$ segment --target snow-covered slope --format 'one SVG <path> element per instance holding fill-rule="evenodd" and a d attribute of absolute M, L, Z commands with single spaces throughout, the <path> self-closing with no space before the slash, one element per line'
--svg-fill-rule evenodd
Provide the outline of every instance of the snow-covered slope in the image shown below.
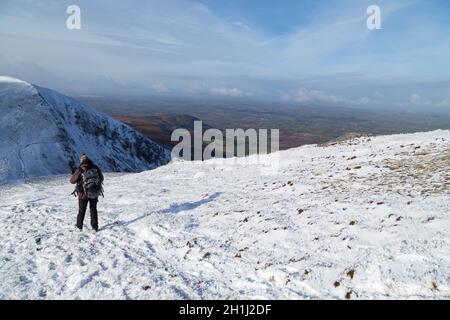
<path fill-rule="evenodd" d="M 361 138 L 325 147 L 308 146 L 280 152 L 281 165 L 277 174 L 262 177 L 257 166 L 247 164 L 245 159 L 227 159 L 224 164 L 175 162 L 152 171 L 119 176 L 107 175 L 106 197 L 99 202 L 101 230 L 98 234 L 90 233 L 88 225 L 83 233 L 75 232 L 76 200 L 70 197 L 71 186 L 67 185 L 67 176 L 1 187 L 0 193 L 0 299 L 23 298 L 49 299 L 53 298 L 176 299 L 225 298 L 312 299 L 323 298 L 342 299 L 450 298 L 450 205 L 449 182 L 450 131 L 437 131 L 427 133 Z M 275 160 L 274 155 L 268 155 L 267 160 Z"/>
<path fill-rule="evenodd" d="M 57 93 L 51 90 L 32 85 L 19 80 L 7 77 L 0 77 L 0 183 L 10 180 L 65 173 L 78 164 L 79 155 L 86 153 L 102 168 L 106 171 L 119 171 L 136 172 L 154 168 L 169 161 L 169 152 L 152 141 L 147 139 L 129 127 L 121 123 L 95 111 L 70 98 Z"/>

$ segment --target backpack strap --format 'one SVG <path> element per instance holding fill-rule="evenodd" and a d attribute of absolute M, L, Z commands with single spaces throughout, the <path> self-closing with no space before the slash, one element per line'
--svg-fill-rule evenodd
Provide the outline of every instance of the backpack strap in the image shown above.
<path fill-rule="evenodd" d="M 104 199 L 104 193 L 103 182 L 100 182 L 100 194 Z"/>

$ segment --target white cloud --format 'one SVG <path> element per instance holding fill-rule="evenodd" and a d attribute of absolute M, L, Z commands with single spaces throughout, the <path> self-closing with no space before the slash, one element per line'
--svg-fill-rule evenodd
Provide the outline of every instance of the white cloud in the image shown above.
<path fill-rule="evenodd" d="M 230 88 L 220 87 L 218 88 L 213 88 L 209 90 L 210 95 L 218 96 L 231 97 L 246 97 L 253 96 L 253 93 L 249 92 L 245 92 L 237 88 Z"/>
<path fill-rule="evenodd" d="M 165 93 L 170 91 L 168 87 L 162 83 L 155 83 L 151 84 L 151 90 L 157 93 Z"/>
<path fill-rule="evenodd" d="M 437 106 L 440 107 L 450 107 L 450 97 L 448 97 L 442 100 L 443 101 L 438 102 Z"/>
<path fill-rule="evenodd" d="M 367 105 L 373 102 L 373 100 L 367 97 L 355 98 L 344 97 L 333 94 L 328 93 L 321 90 L 317 90 L 304 88 L 301 88 L 297 90 L 292 90 L 286 93 L 282 93 L 281 99 L 286 102 L 312 103 L 335 104 L 340 104 L 363 105 Z"/>
<path fill-rule="evenodd" d="M 234 24 L 232 25 L 234 25 L 239 28 L 244 29 L 246 31 L 251 31 L 251 28 L 246 24 L 240 21 L 236 21 L 232 23 Z"/>
<path fill-rule="evenodd" d="M 420 94 L 415 93 L 411 95 L 410 100 L 409 102 L 414 105 L 429 105 L 430 103 L 431 102 L 427 99 L 421 96 Z"/>
<path fill-rule="evenodd" d="M 411 94 L 410 101 L 411 103 L 416 104 L 420 102 L 421 98 L 422 97 L 418 94 L 413 94 L 412 96 Z"/>
<path fill-rule="evenodd" d="M 311 90 L 304 88 L 300 88 L 300 89 L 286 93 L 282 94 L 282 101 L 293 101 L 303 103 L 315 102 L 319 102 L 336 103 L 342 101 L 343 99 L 337 96 L 330 94 L 324 92 L 319 90 Z"/>
<path fill-rule="evenodd" d="M 363 97 L 359 99 L 359 103 L 363 105 L 369 105 L 372 101 L 373 103 L 372 99 L 371 99 L 367 97 Z"/>

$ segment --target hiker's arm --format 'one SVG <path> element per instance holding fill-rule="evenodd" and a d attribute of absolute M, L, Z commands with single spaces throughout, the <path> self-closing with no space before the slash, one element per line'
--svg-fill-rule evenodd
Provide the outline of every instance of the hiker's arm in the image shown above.
<path fill-rule="evenodd" d="M 99 178 L 102 183 L 104 181 L 104 177 L 102 172 L 100 168 L 97 167 L 97 169 L 99 173 Z"/>
<path fill-rule="evenodd" d="M 70 182 L 71 184 L 75 184 L 77 183 L 79 179 L 81 174 L 81 170 L 79 169 L 78 168 L 72 176 L 71 175 Z"/>

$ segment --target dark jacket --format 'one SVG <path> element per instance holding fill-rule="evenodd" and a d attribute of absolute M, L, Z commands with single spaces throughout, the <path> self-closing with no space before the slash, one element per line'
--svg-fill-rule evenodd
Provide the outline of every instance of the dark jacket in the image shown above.
<path fill-rule="evenodd" d="M 87 160 L 87 161 L 80 165 L 80 166 L 72 175 L 70 179 L 70 183 L 73 184 L 77 184 L 76 193 L 79 198 L 85 198 L 85 196 L 83 192 L 83 188 L 81 187 L 82 173 L 89 170 L 94 169 L 98 171 L 101 184 L 104 180 L 104 177 L 101 170 L 90 160 Z"/>

